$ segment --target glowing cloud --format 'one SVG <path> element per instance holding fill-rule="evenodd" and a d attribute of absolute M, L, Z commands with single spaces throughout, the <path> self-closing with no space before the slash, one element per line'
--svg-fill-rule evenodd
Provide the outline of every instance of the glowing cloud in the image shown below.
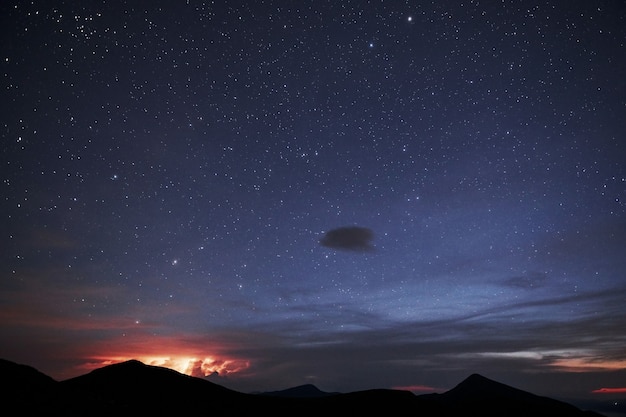
<path fill-rule="evenodd" d="M 519 359 L 530 359 L 539 360 L 543 358 L 544 354 L 540 352 L 530 351 L 517 351 L 513 352 L 488 352 L 478 353 L 474 356 L 489 358 Z"/>
<path fill-rule="evenodd" d="M 83 346 L 79 352 L 75 352 L 76 356 L 83 358 L 83 362 L 76 368 L 82 372 L 87 372 L 101 367 L 134 359 L 148 365 L 165 367 L 187 375 L 198 377 L 205 377 L 216 373 L 221 376 L 234 375 L 245 370 L 250 367 L 250 362 L 247 358 L 236 357 L 228 353 L 231 349 L 228 342 L 216 335 L 210 338 L 193 338 L 183 335 L 164 337 L 147 336 L 143 333 L 99 342 L 88 346 Z"/>
<path fill-rule="evenodd" d="M 572 349 L 568 350 L 537 350 L 502 352 L 483 352 L 457 355 L 458 357 L 477 358 L 500 359 L 510 359 L 534 361 L 542 361 L 541 366 L 558 370 L 564 372 L 580 373 L 587 372 L 614 371 L 626 368 L 626 360 L 609 360 L 605 359 L 598 353 L 592 350 L 584 349 Z"/>
<path fill-rule="evenodd" d="M 146 364 L 156 366 L 166 367 L 191 376 L 203 377 L 216 373 L 220 375 L 225 375 L 239 372 L 248 368 L 250 364 L 247 360 L 229 359 L 219 359 L 212 357 L 206 357 L 202 358 L 174 356 L 176 357 L 139 357 L 138 359 Z"/>
<path fill-rule="evenodd" d="M 608 371 L 620 370 L 626 368 L 626 361 L 614 361 L 600 360 L 592 358 L 566 358 L 562 359 L 557 359 L 552 361 L 549 366 L 561 369 L 566 372 L 585 372 Z"/>
<path fill-rule="evenodd" d="M 597 389 L 592 391 L 592 393 L 601 394 L 622 394 L 626 393 L 626 387 L 619 387 L 617 388 L 603 388 Z"/>
<path fill-rule="evenodd" d="M 351 226 L 346 227 L 341 227 L 334 229 L 328 231 L 320 241 L 321 245 L 329 248 L 361 252 L 372 251 L 374 248 L 371 243 L 374 236 L 373 231 L 365 227 Z"/>
<path fill-rule="evenodd" d="M 149 356 L 136 355 L 132 356 L 98 357 L 87 363 L 83 364 L 82 369 L 89 371 L 113 364 L 123 362 L 134 359 L 148 365 L 168 368 L 187 375 L 198 377 L 205 377 L 216 373 L 222 375 L 234 374 L 247 369 L 250 365 L 249 361 L 237 359 L 217 359 L 209 356 L 202 358 L 181 356 L 177 355 L 169 356 Z"/>

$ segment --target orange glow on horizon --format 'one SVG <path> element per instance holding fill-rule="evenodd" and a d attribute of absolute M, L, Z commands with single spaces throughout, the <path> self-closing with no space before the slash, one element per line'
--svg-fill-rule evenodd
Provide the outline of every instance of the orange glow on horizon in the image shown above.
<path fill-rule="evenodd" d="M 592 391 L 592 393 L 601 394 L 625 394 L 626 392 L 626 387 L 617 387 L 615 388 L 603 388 L 597 389 Z"/>
<path fill-rule="evenodd" d="M 626 368 L 626 361 L 604 361 L 593 358 L 567 358 L 563 359 L 559 359 L 555 360 L 550 363 L 551 367 L 559 368 L 566 372 L 585 372 L 608 371 L 620 370 Z"/>
<path fill-rule="evenodd" d="M 192 337 L 182 334 L 166 337 L 137 334 L 132 336 L 124 336 L 81 347 L 79 351 L 74 352 L 75 357 L 82 358 L 81 363 L 74 369 L 82 374 L 106 366 L 131 360 L 137 360 L 147 365 L 169 368 L 183 374 L 196 377 L 206 377 L 216 373 L 220 376 L 233 376 L 243 373 L 250 368 L 250 359 L 233 355 L 228 352 L 237 348 L 223 335 L 215 335 L 211 337 Z"/>
<path fill-rule="evenodd" d="M 249 361 L 236 359 L 218 359 L 208 356 L 203 358 L 180 356 L 139 356 L 129 357 L 103 357 L 91 358 L 95 360 L 82 365 L 81 368 L 90 371 L 106 366 L 131 360 L 137 360 L 147 365 L 163 367 L 171 369 L 183 374 L 196 377 L 205 377 L 216 373 L 222 376 L 235 373 L 246 370 L 250 365 Z"/>
<path fill-rule="evenodd" d="M 217 359 L 213 357 L 206 357 L 202 358 L 192 357 L 148 357 L 140 357 L 137 359 L 148 365 L 166 367 L 187 375 L 194 376 L 208 376 L 216 373 L 222 376 L 239 372 L 248 368 L 250 364 L 249 361 L 233 359 Z"/>

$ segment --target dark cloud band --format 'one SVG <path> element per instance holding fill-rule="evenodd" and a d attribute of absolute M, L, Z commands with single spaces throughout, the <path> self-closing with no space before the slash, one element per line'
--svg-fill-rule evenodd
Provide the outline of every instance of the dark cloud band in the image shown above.
<path fill-rule="evenodd" d="M 320 245 L 335 249 L 355 251 L 372 251 L 374 248 L 371 242 L 374 236 L 373 232 L 369 228 L 354 226 L 349 226 L 345 227 L 340 227 L 328 231 L 320 241 Z"/>

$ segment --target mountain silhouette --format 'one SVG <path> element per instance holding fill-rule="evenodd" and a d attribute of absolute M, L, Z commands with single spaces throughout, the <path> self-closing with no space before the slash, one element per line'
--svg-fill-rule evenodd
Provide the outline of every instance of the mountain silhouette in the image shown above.
<path fill-rule="evenodd" d="M 492 380 L 478 374 L 472 374 L 452 389 L 442 394 L 426 394 L 422 397 L 441 404 L 447 409 L 447 413 L 455 414 L 461 412 L 471 415 L 479 414 L 483 416 L 501 416 L 505 415 L 509 417 L 526 416 L 534 414 L 556 416 L 600 416 L 593 412 L 583 411 L 572 405 L 553 399 L 536 395 Z"/>
<path fill-rule="evenodd" d="M 4 359 L 0 359 L 0 374 L 3 381 L 3 387 L 1 388 L 0 395 L 10 401 L 29 403 L 34 393 L 38 393 L 42 400 L 47 400 L 47 397 L 54 398 L 57 385 L 57 381 L 50 377 L 29 366 L 15 363 Z"/>
<path fill-rule="evenodd" d="M 333 393 L 325 392 L 320 390 L 315 386 L 311 384 L 306 384 L 282 390 L 267 392 L 260 393 L 259 395 L 271 396 L 285 398 L 317 398 L 324 397 L 332 395 L 336 395 L 340 393 Z"/>
<path fill-rule="evenodd" d="M 568 417 L 597 417 L 601 414 L 581 410 L 569 404 L 523 391 L 489 379 L 477 374 L 472 375 L 446 393 L 417 395 L 407 391 L 388 389 L 376 389 L 344 393 L 327 393 L 310 384 L 279 391 L 251 394 L 234 391 L 204 379 L 188 376 L 167 368 L 147 365 L 135 360 L 102 367 L 80 376 L 62 381 L 57 381 L 31 367 L 0 359 L 0 371 L 5 383 L 1 391 L 0 403 L 5 410 L 16 410 L 25 415 L 104 416 L 150 415 L 155 416 L 188 415 L 196 414 L 203 415 L 238 416 L 264 414 L 276 416 L 304 416 L 317 417 L 342 413 L 348 410 L 353 414 L 394 416 L 455 417 L 459 415 L 510 416 L 546 415 Z"/>
<path fill-rule="evenodd" d="M 153 395 L 166 395 L 170 390 L 170 386 L 174 385 L 191 395 L 196 394 L 209 395 L 213 397 L 225 398 L 238 397 L 244 394 L 228 389 L 204 379 L 188 376 L 168 368 L 146 365 L 136 360 L 132 360 L 111 365 L 94 370 L 87 374 L 60 382 L 64 387 L 92 392 L 97 392 L 103 395 L 114 395 L 122 392 L 126 393 L 137 392 L 137 390 L 148 391 Z"/>
<path fill-rule="evenodd" d="M 0 359 L 0 370 L 3 380 L 10 381 L 10 384 L 3 387 L 5 393 L 9 390 L 13 393 L 35 388 L 40 389 L 44 389 L 52 387 L 56 382 L 54 379 L 40 372 L 34 368 L 27 365 L 18 364 L 4 359 Z"/>
<path fill-rule="evenodd" d="M 90 373 L 60 382 L 64 391 L 78 397 L 79 402 L 86 405 L 95 404 L 102 410 L 109 410 L 114 413 L 121 409 L 128 413 L 159 415 L 177 415 L 182 412 L 195 412 L 199 410 L 212 411 L 220 414 L 234 410 L 244 411 L 243 407 L 250 402 L 251 394 L 246 394 L 231 390 L 204 379 L 189 376 L 168 368 L 146 365 L 136 360 L 132 360 L 111 365 L 91 371 Z"/>

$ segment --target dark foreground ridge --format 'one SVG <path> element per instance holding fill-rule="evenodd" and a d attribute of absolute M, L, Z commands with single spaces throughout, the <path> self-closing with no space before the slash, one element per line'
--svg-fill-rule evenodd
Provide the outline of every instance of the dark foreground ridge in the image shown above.
<path fill-rule="evenodd" d="M 338 393 L 333 393 L 325 392 L 320 390 L 315 386 L 311 384 L 302 385 L 278 391 L 264 392 L 258 394 L 260 395 L 277 397 L 286 398 L 318 398 L 330 396 L 340 394 Z"/>
<path fill-rule="evenodd" d="M 0 399 L 3 408 L 24 415 L 105 416 L 149 415 L 154 416 L 187 415 L 249 416 L 254 415 L 291 416 L 327 416 L 348 412 L 352 415 L 365 415 L 441 417 L 450 417 L 463 415 L 500 416 L 517 416 L 542 415 L 569 417 L 597 417 L 602 415 L 593 412 L 581 410 L 567 403 L 529 393 L 491 380 L 475 373 L 451 390 L 441 394 L 416 395 L 407 391 L 378 389 L 344 393 L 326 393 L 309 384 L 287 390 L 256 394 L 240 393 L 200 378 L 191 377 L 166 368 L 146 365 L 134 360 L 104 367 L 78 377 L 62 381 L 56 381 L 31 367 L 0 359 L 0 373 L 4 382 Z"/>

